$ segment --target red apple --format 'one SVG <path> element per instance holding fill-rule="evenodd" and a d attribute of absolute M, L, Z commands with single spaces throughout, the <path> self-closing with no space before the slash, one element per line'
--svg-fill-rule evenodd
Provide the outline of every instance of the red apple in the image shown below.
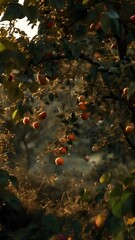
<path fill-rule="evenodd" d="M 24 117 L 23 120 L 23 124 L 25 125 L 29 125 L 30 121 L 29 117 Z"/>
<path fill-rule="evenodd" d="M 130 17 L 130 21 L 134 24 L 135 24 L 135 15 L 134 15 Z"/>
<path fill-rule="evenodd" d="M 46 118 L 47 116 L 46 112 L 42 111 L 44 112 L 42 112 L 38 114 L 38 118 L 42 120 Z"/>
<path fill-rule="evenodd" d="M 40 125 L 39 122 L 34 122 L 32 125 L 33 128 L 35 129 L 39 128 Z"/>

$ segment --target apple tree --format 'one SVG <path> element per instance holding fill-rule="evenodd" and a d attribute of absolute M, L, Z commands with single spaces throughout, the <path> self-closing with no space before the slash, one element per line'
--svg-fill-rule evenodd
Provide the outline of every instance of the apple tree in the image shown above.
<path fill-rule="evenodd" d="M 128 155 L 134 156 L 135 146 L 135 86 L 134 82 L 135 70 L 135 1 L 123 0 L 119 1 L 115 0 L 70 0 L 66 1 L 62 0 L 43 0 L 39 1 L 33 0 L 24 0 L 23 5 L 16 0 L 5 0 L 0 2 L 0 12 L 2 16 L 1 22 L 8 21 L 7 27 L 0 27 L 0 76 L 1 92 L 4 97 L 1 101 L 1 110 L 0 114 L 2 123 L 10 119 L 15 124 L 16 128 L 21 129 L 27 128 L 27 131 L 44 137 L 43 132 L 47 132 L 47 128 L 52 129 L 52 135 L 48 134 L 48 144 L 45 139 L 45 153 L 53 152 L 55 163 L 59 165 L 63 164 L 63 154 L 72 151 L 72 146 L 76 145 L 76 138 L 78 143 L 83 135 L 90 139 L 87 154 L 94 152 L 98 152 L 104 148 L 106 152 L 111 151 L 118 157 L 121 153 L 123 160 Z M 16 20 L 27 17 L 29 23 L 33 26 L 38 24 L 38 33 L 31 40 L 26 34 L 15 26 Z M 110 207 L 112 210 L 111 214 L 122 221 L 127 212 L 119 214 L 116 207 L 117 203 L 115 193 L 110 196 Z M 134 201 L 134 195 L 132 191 L 126 192 L 122 185 L 120 197 L 121 200 L 120 211 L 128 197 Z"/>

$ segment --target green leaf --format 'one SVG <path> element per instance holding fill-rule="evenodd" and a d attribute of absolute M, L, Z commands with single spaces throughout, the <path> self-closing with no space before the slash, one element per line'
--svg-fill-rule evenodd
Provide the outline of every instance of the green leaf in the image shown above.
<path fill-rule="evenodd" d="M 110 198 L 113 198 L 122 196 L 123 190 L 123 186 L 120 184 L 116 186 L 115 187 L 111 192 L 110 194 Z"/>
<path fill-rule="evenodd" d="M 106 33 L 108 33 L 110 29 L 111 29 L 113 33 L 115 33 L 120 34 L 120 30 L 119 15 L 118 16 L 117 12 L 113 11 L 107 11 L 109 12 L 105 12 L 102 16 L 101 18 L 102 30 Z"/>
<path fill-rule="evenodd" d="M 50 0 L 51 5 L 52 5 L 57 9 L 59 10 L 63 8 L 64 6 L 64 0 Z"/>
<path fill-rule="evenodd" d="M 114 198 L 113 198 L 109 200 L 109 203 L 111 207 L 113 215 L 118 218 L 121 218 L 123 216 L 122 211 L 122 203 L 120 198 L 118 197 Z"/>
<path fill-rule="evenodd" d="M 108 215 L 106 223 L 106 228 L 110 234 L 111 235 L 114 237 L 113 239 L 118 236 L 118 235 L 124 228 L 124 224 L 123 219 L 120 219 L 112 215 L 112 213 Z"/>
<path fill-rule="evenodd" d="M 4 45 L 1 43 L 0 44 L 0 52 L 4 51 L 6 49 Z"/>
<path fill-rule="evenodd" d="M 90 1 L 88 0 L 83 0 L 82 3 L 83 5 L 88 3 Z"/>
<path fill-rule="evenodd" d="M 101 17 L 102 30 L 106 33 L 108 33 L 111 28 L 111 25 L 109 17 L 105 12 Z"/>
<path fill-rule="evenodd" d="M 71 229 L 73 229 L 75 234 L 75 236 L 80 236 L 81 230 L 82 230 L 82 226 L 80 222 L 76 219 L 74 219 L 73 221 L 72 219 L 71 225 Z"/>
<path fill-rule="evenodd" d="M 78 58 L 80 56 L 81 50 L 81 48 L 80 50 L 76 44 L 72 44 L 70 48 L 73 56 L 76 58 Z"/>
<path fill-rule="evenodd" d="M 97 80 L 98 72 L 98 67 L 93 65 L 92 67 L 91 65 L 91 73 L 93 80 Z"/>
<path fill-rule="evenodd" d="M 109 182 L 111 178 L 111 174 L 108 172 L 105 173 L 100 177 L 99 181 L 101 184 L 104 183 L 109 183 Z"/>
<path fill-rule="evenodd" d="M 110 19 L 119 19 L 120 17 L 116 11 L 112 10 L 105 13 L 109 16 Z"/>
<path fill-rule="evenodd" d="M 41 223 L 42 227 L 44 227 L 47 231 L 51 231 L 53 234 L 56 234 L 60 232 L 60 227 L 58 221 L 58 219 L 52 214 L 46 214 L 48 215 L 44 215 L 42 218 Z"/>
<path fill-rule="evenodd" d="M 12 119 L 14 120 L 18 114 L 18 109 L 16 109 L 12 114 Z"/>
<path fill-rule="evenodd" d="M 17 190 L 18 190 L 19 186 L 19 185 L 18 181 L 16 177 L 12 175 L 9 175 L 9 179 L 13 185 L 14 185 Z"/>
<path fill-rule="evenodd" d="M 6 192 L 3 196 L 4 201 L 8 203 L 11 207 L 17 211 L 18 211 L 22 210 L 22 206 L 20 201 L 14 194 L 10 192 Z"/>
<path fill-rule="evenodd" d="M 38 6 L 36 5 L 33 6 L 32 5 L 25 7 L 25 9 L 26 15 L 28 19 L 30 22 L 31 23 L 36 23 L 37 19 L 38 10 Z"/>
<path fill-rule="evenodd" d="M 135 82 L 131 82 L 128 90 L 127 99 L 129 100 L 130 97 L 134 94 L 135 90 Z"/>
<path fill-rule="evenodd" d="M 13 232 L 13 240 L 19 240 L 34 239 L 38 239 L 33 237 L 35 236 L 38 226 L 37 228 L 37 225 L 33 223 L 32 222 L 29 226 L 28 224 L 28 227 L 19 229 Z"/>
<path fill-rule="evenodd" d="M 8 5 L 5 11 L 4 15 L 1 20 L 2 21 L 6 21 L 4 20 L 10 21 L 18 19 L 16 18 L 20 19 L 25 17 L 23 5 L 22 5 L 18 3 L 12 3 L 8 4 Z"/>
<path fill-rule="evenodd" d="M 7 186 L 9 182 L 9 173 L 5 170 L 0 169 L 0 189 L 2 187 L 3 188 Z"/>

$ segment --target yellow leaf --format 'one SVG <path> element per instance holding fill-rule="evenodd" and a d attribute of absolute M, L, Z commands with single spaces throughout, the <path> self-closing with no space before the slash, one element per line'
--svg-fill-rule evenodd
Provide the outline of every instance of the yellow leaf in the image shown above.
<path fill-rule="evenodd" d="M 131 218 L 128 218 L 126 222 L 127 225 L 133 225 L 135 222 L 135 217 Z"/>
<path fill-rule="evenodd" d="M 87 4 L 88 2 L 88 0 L 83 0 L 82 3 L 83 4 Z"/>

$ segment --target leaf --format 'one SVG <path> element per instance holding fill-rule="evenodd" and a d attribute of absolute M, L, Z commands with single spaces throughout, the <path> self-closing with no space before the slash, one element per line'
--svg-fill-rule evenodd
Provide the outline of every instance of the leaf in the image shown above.
<path fill-rule="evenodd" d="M 118 185 L 112 190 L 110 194 L 110 198 L 113 198 L 122 196 L 123 190 L 123 186 L 120 184 Z"/>
<path fill-rule="evenodd" d="M 80 56 L 81 50 L 81 48 L 80 50 L 76 44 L 72 44 L 72 46 L 70 47 L 72 54 L 75 58 L 78 58 Z"/>
<path fill-rule="evenodd" d="M 25 228 L 21 228 L 13 232 L 13 240 L 23 240 L 30 239 L 34 239 L 34 237 L 38 227 L 33 223 L 29 224 L 31 225 L 27 225 L 29 226 Z M 33 236 L 32 238 L 30 237 Z"/>
<path fill-rule="evenodd" d="M 24 10 L 24 9 L 23 5 L 22 5 L 18 3 L 11 3 L 9 4 L 8 4 L 3 17 L 2 17 L 1 21 L 6 21 L 4 20 L 10 21 L 18 19 L 16 18 L 20 19 L 25 17 Z"/>
<path fill-rule="evenodd" d="M 129 225 L 133 225 L 135 222 L 135 217 L 131 217 L 133 218 L 129 218 L 126 220 L 126 224 Z"/>
<path fill-rule="evenodd" d="M 50 0 L 50 4 L 53 5 L 56 9 L 61 10 L 64 6 L 64 0 Z"/>
<path fill-rule="evenodd" d="M 10 192 L 5 192 L 7 193 L 3 194 L 3 198 L 5 202 L 7 202 L 10 206 L 11 207 L 17 211 L 18 211 L 22 210 L 22 206 L 20 201 L 14 194 Z"/>
<path fill-rule="evenodd" d="M 16 117 L 18 113 L 18 109 L 16 109 L 12 114 L 12 119 L 14 120 Z"/>
<path fill-rule="evenodd" d="M 32 6 L 32 5 L 25 7 L 25 9 L 26 15 L 28 19 L 30 22 L 31 23 L 35 23 L 37 21 L 38 7 L 37 5 Z"/>
<path fill-rule="evenodd" d="M 111 174 L 107 172 L 105 173 L 100 177 L 99 182 L 102 183 L 109 183 L 111 176 Z"/>
<path fill-rule="evenodd" d="M 120 198 L 119 197 L 117 198 L 117 197 L 109 200 L 110 207 L 111 205 L 112 212 L 114 216 L 120 219 L 123 215 L 122 212 L 122 203 Z"/>
<path fill-rule="evenodd" d="M 19 186 L 19 185 L 18 181 L 16 177 L 12 175 L 9 175 L 9 179 L 13 185 L 14 185 L 17 190 L 18 190 Z"/>
<path fill-rule="evenodd" d="M 127 99 L 129 100 L 130 97 L 134 94 L 135 90 L 135 82 L 131 82 L 128 90 Z"/>
<path fill-rule="evenodd" d="M 113 11 L 107 11 L 109 12 L 105 12 L 102 16 L 101 18 L 102 30 L 106 33 L 108 33 L 110 29 L 111 29 L 113 33 L 121 34 L 120 33 L 120 29 L 119 16 L 117 12 Z"/>
<path fill-rule="evenodd" d="M 88 0 L 83 0 L 82 3 L 83 5 L 88 3 L 90 1 Z"/>
<path fill-rule="evenodd" d="M 91 73 L 93 80 L 97 80 L 98 72 L 98 68 L 97 67 L 93 65 L 92 67 L 91 65 Z"/>
<path fill-rule="evenodd" d="M 4 45 L 1 43 L 0 44 L 0 52 L 4 51 L 6 49 Z"/>
<path fill-rule="evenodd" d="M 106 33 L 108 33 L 111 28 L 111 25 L 109 17 L 105 12 L 101 17 L 102 30 Z"/>
<path fill-rule="evenodd" d="M 112 213 L 108 215 L 106 223 L 106 228 L 110 234 L 111 236 L 112 234 L 113 238 L 114 240 L 116 236 L 117 237 L 119 233 L 123 230 L 124 226 L 124 224 L 123 219 L 120 219 L 112 215 Z"/>
<path fill-rule="evenodd" d="M 60 232 L 60 227 L 58 221 L 58 219 L 54 216 L 56 215 L 50 214 L 46 214 L 48 215 L 44 215 L 42 218 L 41 223 L 42 227 L 43 227 L 48 231 L 49 231 L 54 234 L 56 234 Z"/>
<path fill-rule="evenodd" d="M 3 188 L 7 186 L 9 182 L 9 173 L 5 170 L 0 169 L 0 189 L 2 187 Z"/>
<path fill-rule="evenodd" d="M 76 219 L 74 219 L 73 221 L 72 219 L 71 226 L 71 230 L 72 228 L 75 234 L 75 236 L 76 236 L 80 235 L 82 228 L 82 226 L 80 222 Z"/>

